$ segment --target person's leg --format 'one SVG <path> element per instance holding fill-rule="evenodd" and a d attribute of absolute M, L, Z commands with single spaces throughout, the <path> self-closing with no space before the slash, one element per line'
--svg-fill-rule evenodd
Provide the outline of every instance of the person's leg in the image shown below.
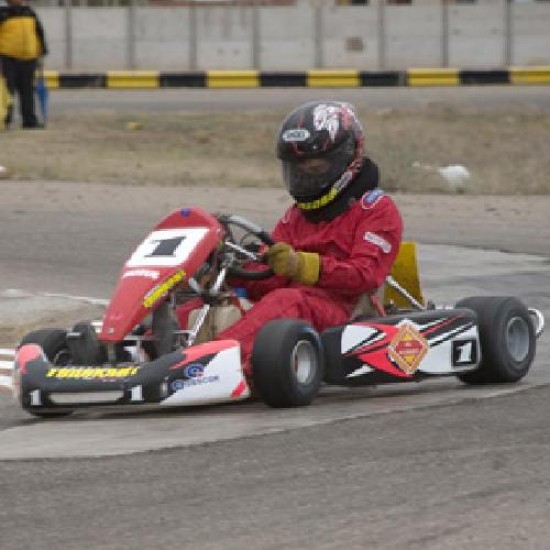
<path fill-rule="evenodd" d="M 331 326 L 345 322 L 350 317 L 345 308 L 316 295 L 311 295 L 298 288 L 283 288 L 272 291 L 265 296 L 256 304 L 236 323 L 218 335 L 217 339 L 234 339 L 240 341 L 243 366 L 246 375 L 250 378 L 251 372 L 250 358 L 256 334 L 268 321 L 279 318 L 292 318 L 305 320 L 310 323 L 316 330 L 320 332 Z"/>
<path fill-rule="evenodd" d="M 192 311 L 202 307 L 204 303 L 203 299 L 196 297 L 198 298 L 192 298 L 180 305 L 176 309 L 176 313 L 180 329 L 189 329 L 189 317 Z"/>
<path fill-rule="evenodd" d="M 11 96 L 11 101 L 6 114 L 4 121 L 6 127 L 10 127 L 9 126 L 13 120 L 13 104 L 14 96 L 16 91 L 15 70 L 14 60 L 12 58 L 1 56 L 0 60 L 2 71 L 2 73 L 6 83 L 6 86 Z"/>
<path fill-rule="evenodd" d="M 20 104 L 23 128 L 34 128 L 38 126 L 38 120 L 35 113 L 34 85 L 36 66 L 36 60 L 28 61 L 17 61 L 17 82 L 20 99 Z"/>

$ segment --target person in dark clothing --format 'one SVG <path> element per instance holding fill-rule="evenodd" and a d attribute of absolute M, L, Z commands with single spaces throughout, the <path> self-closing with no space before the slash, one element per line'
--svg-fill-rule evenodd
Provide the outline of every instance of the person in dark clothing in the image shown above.
<path fill-rule="evenodd" d="M 7 88 L 12 96 L 18 94 L 23 128 L 37 128 L 41 127 L 35 113 L 34 88 L 35 73 L 41 57 L 47 54 L 47 47 L 43 27 L 37 15 L 32 8 L 24 4 L 22 0 L 7 0 L 7 6 L 0 6 L 0 69 L 6 81 Z M 5 118 L 5 126 L 9 127 L 13 119 L 13 101 Z"/>

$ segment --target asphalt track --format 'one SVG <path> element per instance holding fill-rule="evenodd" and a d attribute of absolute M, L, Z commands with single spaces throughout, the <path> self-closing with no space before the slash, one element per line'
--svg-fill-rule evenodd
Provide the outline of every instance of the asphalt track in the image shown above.
<path fill-rule="evenodd" d="M 550 349 L 543 335 L 534 369 L 523 383 L 513 387 L 466 388 L 453 380 L 418 385 L 354 390 L 326 390 L 313 406 L 304 410 L 270 411 L 259 403 L 177 411 L 81 413 L 62 421 L 35 421 L 13 406 L 8 395 L 0 395 L 0 548 L 108 548 L 166 546 L 185 548 L 322 548 L 547 548 L 550 484 L 548 427 L 550 367 Z M 2 212 L 0 227 L 2 237 L 1 290 L 20 288 L 41 294 L 46 291 L 106 297 L 121 262 L 164 204 L 161 200 L 141 218 L 124 211 L 120 216 L 78 211 L 73 218 L 60 215 L 68 204 L 57 202 L 58 207 L 27 205 L 27 212 Z M 438 303 L 450 303 L 466 295 L 513 294 L 550 315 L 550 252 L 524 253 L 529 238 L 527 233 L 518 235 L 519 243 L 501 251 L 431 243 L 419 247 L 425 292 Z M 273 219 L 258 198 L 257 220 L 268 226 Z M 483 238 L 498 244 L 499 236 L 488 231 Z M 8 298 L 0 293 L 0 302 L 5 308 Z M 25 254 L 14 253 L 25 244 Z M 31 185 L 20 190 L 33 194 Z M 48 301 L 32 302 L 42 308 Z M 18 308 L 9 301 L 11 313 Z"/>
<path fill-rule="evenodd" d="M 457 106 L 463 109 L 473 108 L 490 109 L 507 105 L 517 108 L 550 108 L 549 86 L 510 86 L 479 86 L 441 87 L 418 89 L 404 88 L 304 88 L 282 89 L 278 88 L 221 90 L 185 88 L 151 90 L 56 90 L 51 93 L 51 112 L 77 112 L 98 109 L 117 112 L 147 110 L 189 111 L 224 110 L 257 110 L 272 109 L 285 111 L 305 101 L 321 99 L 338 99 L 353 102 L 357 108 L 377 109 L 398 108 L 415 108 L 437 105 Z"/>

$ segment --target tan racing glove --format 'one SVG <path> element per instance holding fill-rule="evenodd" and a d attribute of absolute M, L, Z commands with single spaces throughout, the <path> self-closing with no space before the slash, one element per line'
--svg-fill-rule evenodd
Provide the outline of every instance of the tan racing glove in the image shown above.
<path fill-rule="evenodd" d="M 291 245 L 283 242 L 278 242 L 271 246 L 265 253 L 267 263 L 277 275 L 287 276 L 297 282 L 308 285 L 315 285 L 318 281 L 320 273 L 320 257 L 318 253 L 302 252 L 298 252 L 293 249 Z"/>

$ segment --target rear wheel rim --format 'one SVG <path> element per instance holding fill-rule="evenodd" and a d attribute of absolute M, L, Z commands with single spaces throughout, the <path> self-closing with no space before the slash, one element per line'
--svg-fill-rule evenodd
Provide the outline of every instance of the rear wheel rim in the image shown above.
<path fill-rule="evenodd" d="M 296 343 L 292 352 L 291 361 L 291 365 L 297 382 L 301 385 L 309 384 L 313 379 L 315 375 L 317 363 L 316 351 L 312 343 L 306 340 L 301 340 Z"/>
<path fill-rule="evenodd" d="M 530 336 L 529 327 L 526 320 L 521 317 L 515 316 L 509 320 L 506 326 L 506 345 L 508 352 L 515 362 L 519 363 L 525 360 L 529 353 L 530 347 Z"/>
<path fill-rule="evenodd" d="M 53 365 L 60 366 L 64 366 L 69 365 L 72 358 L 70 352 L 68 348 L 63 348 L 57 352 L 51 361 Z"/>

